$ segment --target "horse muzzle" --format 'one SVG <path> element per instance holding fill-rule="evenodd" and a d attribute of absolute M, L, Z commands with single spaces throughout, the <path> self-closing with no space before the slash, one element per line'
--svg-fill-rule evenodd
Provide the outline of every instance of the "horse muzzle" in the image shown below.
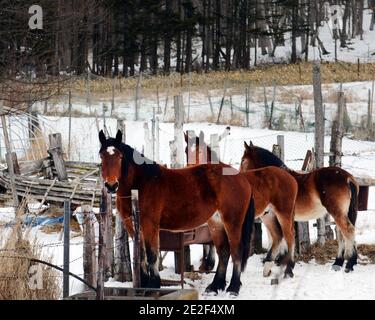
<path fill-rule="evenodd" d="M 106 182 L 104 183 L 106 184 L 104 184 L 108 191 L 108 192 L 112 193 L 116 193 L 119 187 L 119 182 L 115 182 L 114 184 L 110 184 Z"/>

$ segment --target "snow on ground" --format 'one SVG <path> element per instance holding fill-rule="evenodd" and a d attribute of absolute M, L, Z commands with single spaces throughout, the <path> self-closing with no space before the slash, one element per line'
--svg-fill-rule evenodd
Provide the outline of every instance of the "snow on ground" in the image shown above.
<path fill-rule="evenodd" d="M 293 279 L 281 279 L 279 286 L 270 285 L 271 279 L 278 271 L 277 267 L 273 267 L 273 273 L 270 278 L 263 278 L 262 273 L 262 261 L 263 255 L 256 255 L 249 258 L 246 270 L 242 275 L 243 286 L 237 299 L 374 299 L 375 279 L 373 275 L 375 271 L 375 265 L 371 264 L 365 265 L 357 265 L 353 273 L 347 274 L 342 271 L 336 273 L 330 269 L 331 263 L 321 265 L 311 261 L 307 263 L 300 262 L 296 264 Z M 375 187 L 370 187 L 369 210 L 358 213 L 356 233 L 357 244 L 375 244 Z M 52 262 L 62 267 L 63 261 L 63 245 L 60 233 L 46 234 L 38 227 L 34 227 L 29 237 L 38 239 L 38 243 L 43 249 L 43 254 L 53 257 Z M 83 277 L 82 256 L 82 237 L 72 232 L 71 236 L 70 261 L 70 271 Z M 233 299 L 223 292 L 216 296 L 208 296 L 204 294 L 204 290 L 213 279 L 214 274 L 200 274 L 201 279 L 193 281 L 186 277 L 186 288 L 194 288 L 198 290 L 201 299 Z M 170 279 L 179 280 L 179 275 L 174 273 L 174 263 L 173 252 L 168 252 L 163 264 L 165 268 L 161 273 L 162 279 Z M 194 244 L 191 248 L 191 259 L 194 269 L 198 268 L 202 252 L 202 246 Z M 84 288 L 81 282 L 70 277 L 70 294 L 80 293 Z M 9 209 L 0 209 L 0 224 L 11 220 L 15 217 Z M 119 283 L 110 279 L 105 286 L 122 287 L 130 287 L 132 283 Z M 310 228 L 312 241 L 316 240 L 316 230 L 310 222 Z M 232 266 L 230 261 L 226 281 L 230 281 Z M 267 247 L 267 236 L 264 229 L 263 245 Z"/>
<path fill-rule="evenodd" d="M 254 129 L 232 126 L 230 135 L 220 142 L 220 159 L 238 168 L 244 149 L 243 142 L 252 140 L 255 145 L 271 150 L 273 145 L 277 142 L 277 135 L 284 135 L 285 143 L 285 162 L 291 168 L 297 170 L 301 169 L 306 152 L 314 146 L 314 133 L 308 133 L 268 130 L 264 129 Z M 72 118 L 72 138 L 71 159 L 77 161 L 99 162 L 98 152 L 99 148 L 98 131 L 95 118 Z M 343 167 L 355 176 L 366 177 L 375 177 L 375 170 L 373 166 L 375 159 L 375 142 L 354 140 L 343 137 Z M 126 142 L 141 152 L 145 149 L 145 136 L 142 122 L 126 121 Z M 173 123 L 160 123 L 160 141 L 159 146 L 160 162 L 169 165 L 170 159 L 169 141 L 173 140 Z M 68 134 L 66 130 L 68 123 L 68 117 L 49 117 L 44 129 L 46 134 L 54 132 L 62 132 L 63 145 L 68 146 Z M 202 129 L 205 134 L 205 141 L 209 144 L 210 134 L 221 134 L 227 126 L 208 123 L 188 123 L 184 125 L 184 130 L 195 130 L 197 136 Z M 111 136 L 115 136 L 117 123 L 115 118 L 107 118 L 106 125 Z M 325 152 L 329 153 L 330 136 L 325 136 Z M 103 128 L 103 122 L 99 119 L 98 127 Z M 325 157 L 325 164 L 328 165 L 328 157 Z"/>

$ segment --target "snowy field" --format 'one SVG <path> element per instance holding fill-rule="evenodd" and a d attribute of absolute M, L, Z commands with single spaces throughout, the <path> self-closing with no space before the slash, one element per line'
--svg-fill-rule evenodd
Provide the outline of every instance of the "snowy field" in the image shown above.
<path fill-rule="evenodd" d="M 285 143 L 285 162 L 291 169 L 300 170 L 307 151 L 314 147 L 314 133 L 307 133 L 280 131 L 261 129 L 252 129 L 241 127 L 231 126 L 230 135 L 220 142 L 220 160 L 238 168 L 244 149 L 244 141 L 251 141 L 256 145 L 271 150 L 273 145 L 277 143 L 277 135 L 284 135 Z M 72 146 L 71 159 L 76 161 L 99 162 L 98 152 L 99 148 L 98 131 L 95 118 L 72 118 Z M 366 177 L 375 177 L 375 170 L 373 166 L 375 159 L 375 142 L 354 140 L 343 137 L 343 168 L 357 176 Z M 144 151 L 145 141 L 144 122 L 126 121 L 126 143 L 140 151 Z M 173 123 L 160 123 L 159 163 L 170 165 L 170 156 L 169 141 L 174 139 Z M 68 117 L 46 117 L 44 133 L 62 132 L 63 146 L 68 146 L 68 134 L 66 130 L 68 123 Z M 203 129 L 206 142 L 210 143 L 210 134 L 222 134 L 227 126 L 208 123 L 189 123 L 184 125 L 184 130 L 194 130 L 198 136 Z M 117 120 L 112 118 L 106 118 L 106 126 L 111 136 L 116 136 Z M 329 153 L 330 136 L 325 136 L 325 152 Z M 98 119 L 98 128 L 103 128 L 103 120 Z M 324 163 L 328 166 L 328 156 Z"/>

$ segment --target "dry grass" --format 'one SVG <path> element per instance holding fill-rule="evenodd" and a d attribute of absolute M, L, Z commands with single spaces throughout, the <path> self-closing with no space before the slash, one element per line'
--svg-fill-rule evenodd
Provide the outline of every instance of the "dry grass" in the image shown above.
<path fill-rule="evenodd" d="M 20 233 L 20 226 L 18 225 L 12 229 L 7 237 L 0 242 L 1 246 L 0 257 L 0 300 L 55 300 L 60 297 L 59 274 L 54 270 L 47 266 L 33 262 L 31 259 L 52 260 L 42 256 L 40 249 L 35 242 L 30 242 L 28 232 Z M 42 273 L 42 289 L 30 287 L 31 276 L 35 276 L 35 272 L 30 274 L 30 268 L 34 265 L 39 266 Z"/>
<path fill-rule="evenodd" d="M 358 245 L 358 252 L 364 256 L 369 257 L 367 258 L 371 261 L 370 262 L 375 264 L 375 245 L 373 244 L 367 245 L 369 244 L 360 244 L 362 245 Z"/>
<path fill-rule="evenodd" d="M 222 89 L 226 80 L 228 87 L 244 86 L 250 83 L 255 86 L 270 85 L 275 81 L 277 85 L 304 84 L 312 84 L 312 63 L 302 62 L 298 64 L 276 64 L 260 66 L 254 69 L 242 71 L 197 73 L 180 75 L 175 73 L 168 76 L 159 75 L 155 76 L 149 76 L 143 75 L 141 83 L 141 96 L 149 94 L 155 95 L 157 87 L 160 93 L 168 91 L 170 95 L 184 91 L 200 91 L 204 88 L 211 89 Z M 358 76 L 357 71 L 357 64 L 340 62 L 321 62 L 322 78 L 323 83 L 346 82 L 372 80 L 375 72 L 375 63 L 366 63 L 360 65 L 360 72 Z M 90 81 L 90 90 L 93 100 L 106 98 L 111 96 L 113 84 L 116 93 L 116 97 L 123 97 L 129 99 L 134 99 L 135 90 L 138 82 L 138 77 L 126 78 L 119 77 L 113 80 L 110 78 L 93 77 Z M 81 77 L 72 79 L 71 87 L 74 96 L 76 94 L 82 97 L 86 97 L 87 87 L 87 80 Z"/>
<path fill-rule="evenodd" d="M 314 258 L 316 262 L 320 264 L 324 264 L 328 262 L 332 261 L 332 259 L 335 259 L 337 253 L 338 245 L 336 240 L 327 240 L 323 246 L 321 246 L 316 243 L 314 243 L 311 247 L 311 252 L 307 253 L 297 256 L 297 261 L 301 261 L 308 262 Z"/>
<path fill-rule="evenodd" d="M 336 258 L 337 253 L 338 245 L 336 240 L 327 240 L 324 246 L 319 246 L 317 243 L 313 244 L 310 251 L 312 252 L 297 256 L 297 261 L 301 261 L 308 262 L 313 259 L 319 264 L 323 264 L 331 262 Z M 375 264 L 375 245 L 373 244 L 367 245 L 369 244 L 362 244 L 357 246 L 357 250 L 359 254 L 368 258 L 368 262 Z M 359 264 L 364 263 L 360 261 Z"/>

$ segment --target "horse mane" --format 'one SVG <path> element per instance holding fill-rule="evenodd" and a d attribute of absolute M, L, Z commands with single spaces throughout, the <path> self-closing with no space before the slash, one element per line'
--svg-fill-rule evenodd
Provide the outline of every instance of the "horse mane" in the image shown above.
<path fill-rule="evenodd" d="M 159 177 L 161 173 L 160 165 L 144 156 L 144 155 L 128 145 L 123 143 L 119 143 L 113 138 L 109 138 L 101 147 L 100 152 L 104 151 L 108 146 L 113 146 L 117 149 L 123 154 L 122 169 L 123 174 L 127 177 L 128 172 L 129 164 L 132 164 L 138 167 L 142 168 L 148 178 L 152 178 Z M 138 159 L 144 158 L 143 163 L 139 164 L 134 161 L 134 156 Z"/>
<path fill-rule="evenodd" d="M 278 157 L 268 150 L 261 147 L 255 146 L 257 147 L 253 147 L 255 150 L 257 154 L 262 160 L 264 166 L 274 166 L 290 170 L 289 169 L 283 161 Z"/>

